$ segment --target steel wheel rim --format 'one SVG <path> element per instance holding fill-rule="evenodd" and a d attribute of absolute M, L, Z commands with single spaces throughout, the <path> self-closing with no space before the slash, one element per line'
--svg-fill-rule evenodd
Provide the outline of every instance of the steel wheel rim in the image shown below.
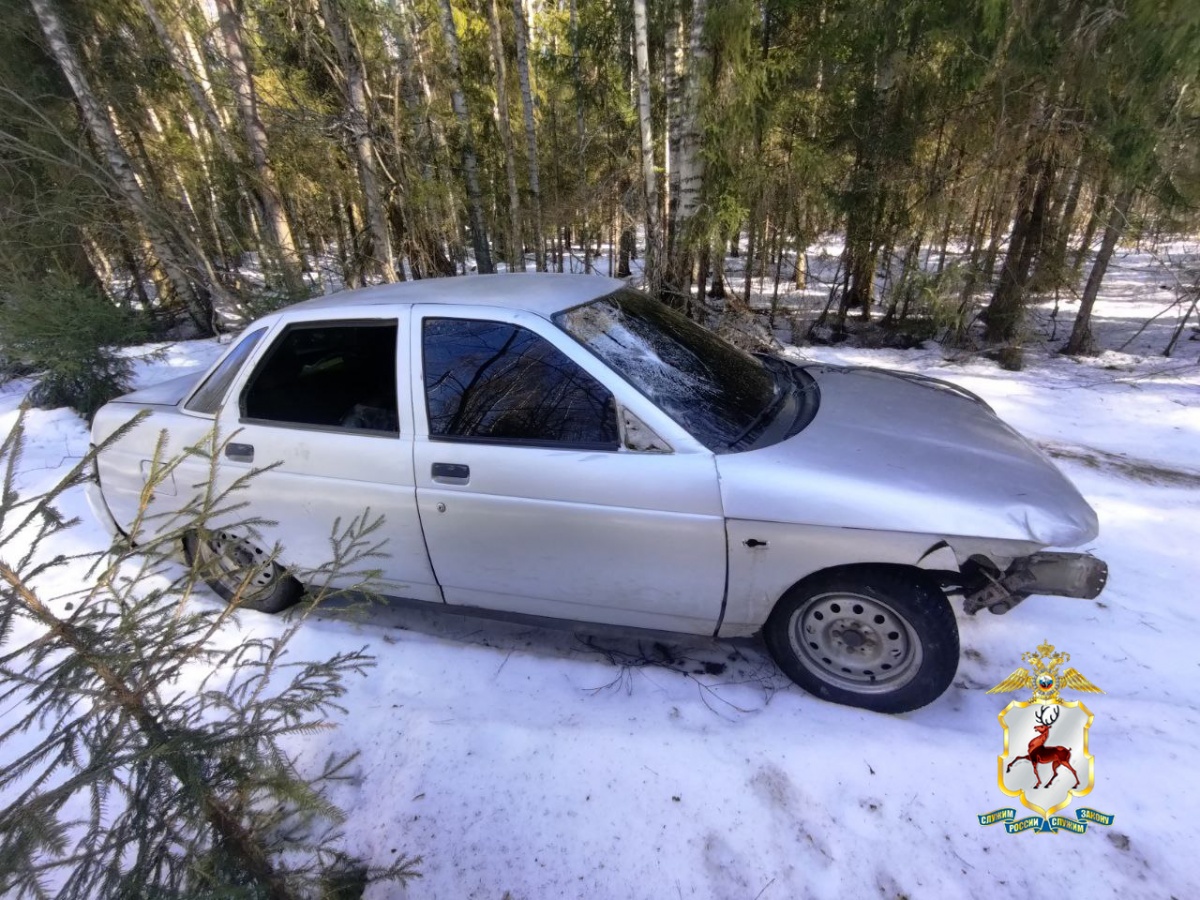
<path fill-rule="evenodd" d="M 240 592 L 243 599 L 268 593 L 273 588 L 279 577 L 279 567 L 272 561 L 267 551 L 236 534 L 225 531 L 217 531 L 197 541 L 202 562 L 210 567 L 214 577 L 232 594 Z"/>
<path fill-rule="evenodd" d="M 912 680 L 920 668 L 923 658 L 921 642 L 908 620 L 887 603 L 879 599 L 851 592 L 829 592 L 814 596 L 793 614 L 789 635 L 793 650 L 806 668 L 838 687 L 859 693 L 877 694 L 894 691 Z"/>

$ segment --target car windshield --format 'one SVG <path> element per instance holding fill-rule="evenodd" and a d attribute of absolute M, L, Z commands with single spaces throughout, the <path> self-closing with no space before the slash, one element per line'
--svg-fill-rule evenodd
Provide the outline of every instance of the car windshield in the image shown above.
<path fill-rule="evenodd" d="M 634 290 L 626 289 L 555 315 L 554 322 L 612 367 L 710 449 L 719 452 L 735 448 L 770 421 L 788 385 L 788 378 L 762 360 L 739 350 L 671 308 Z"/>

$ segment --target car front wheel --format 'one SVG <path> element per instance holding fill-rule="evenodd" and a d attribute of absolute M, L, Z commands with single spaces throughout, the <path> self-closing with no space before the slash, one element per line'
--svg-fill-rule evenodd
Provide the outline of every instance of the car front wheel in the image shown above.
<path fill-rule="evenodd" d="M 956 672 L 959 656 L 959 637 L 953 612 L 942 590 L 922 573 L 900 567 L 881 566 L 836 570 L 806 579 L 783 595 L 764 627 L 763 637 L 776 662 L 793 681 L 813 694 L 832 702 L 888 713 L 907 712 L 931 703 L 948 688 Z"/>
<path fill-rule="evenodd" d="M 213 590 L 224 599 L 245 608 L 267 613 L 281 612 L 298 602 L 304 589 L 282 566 L 272 560 L 269 553 L 249 539 L 227 531 L 219 529 L 203 533 L 193 531 L 185 536 L 183 543 L 186 559 Z"/>

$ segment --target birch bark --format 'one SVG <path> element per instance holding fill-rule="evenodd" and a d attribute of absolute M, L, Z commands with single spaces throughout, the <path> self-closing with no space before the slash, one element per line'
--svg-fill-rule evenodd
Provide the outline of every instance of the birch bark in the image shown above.
<path fill-rule="evenodd" d="M 655 166 L 651 109 L 647 14 L 646 0 L 633 0 L 637 92 L 646 231 L 646 249 L 644 257 L 644 277 L 652 293 L 657 291 L 660 250 L 659 197 Z"/>
<path fill-rule="evenodd" d="M 195 284 L 188 276 L 184 257 L 161 222 L 165 213 L 145 191 L 107 113 L 93 91 L 78 57 L 67 39 L 62 21 L 51 0 L 30 0 L 50 52 L 66 78 L 79 105 L 84 123 L 116 188 L 134 212 L 145 231 L 155 256 L 163 269 L 170 287 L 198 327 L 210 333 L 213 328 L 212 289 L 217 286 Z"/>
<path fill-rule="evenodd" d="M 368 230 L 371 237 L 373 266 L 386 283 L 397 281 L 399 277 L 387 223 L 384 200 L 377 169 L 374 141 L 371 132 L 367 96 L 365 71 L 346 22 L 342 18 L 335 0 L 320 0 L 321 15 L 340 62 L 344 78 L 350 132 L 364 201 Z"/>
<path fill-rule="evenodd" d="M 501 27 L 496 0 L 488 0 L 490 41 L 497 87 L 495 108 L 497 129 L 500 133 L 505 156 L 505 164 L 509 201 L 510 232 L 508 268 L 526 271 L 520 215 L 520 203 L 517 183 L 514 151 L 509 116 L 509 101 L 507 89 L 507 69 L 505 61 Z"/>
<path fill-rule="evenodd" d="M 204 121 L 211 137 L 228 161 L 240 163 L 237 152 L 226 133 L 215 106 L 211 101 L 205 87 L 195 73 L 175 38 L 160 16 L 153 0 L 141 0 L 141 5 L 162 45 L 166 50 L 173 69 L 182 81 Z"/>
<path fill-rule="evenodd" d="M 546 271 L 540 177 L 539 153 L 534 114 L 534 107 L 528 49 L 527 21 L 520 0 L 513 0 L 518 71 L 522 102 L 531 203 L 534 222 L 536 271 Z"/>
<path fill-rule="evenodd" d="M 693 0 L 691 26 L 688 38 L 688 56 L 686 70 L 681 79 L 677 119 L 678 139 L 678 160 L 671 174 L 677 178 L 676 196 L 672 197 L 674 216 L 670 273 L 671 288 L 684 303 L 690 299 L 692 271 L 695 257 L 696 236 L 693 232 L 693 223 L 700 206 L 704 183 L 705 167 L 702 155 L 702 136 L 700 124 L 700 95 L 703 71 L 707 64 L 709 53 L 704 34 L 707 11 L 707 0 Z"/>
<path fill-rule="evenodd" d="M 252 65 L 243 36 L 241 19 L 231 0 L 215 0 L 218 16 L 218 22 L 226 52 L 233 91 L 235 96 L 244 137 L 257 180 L 256 193 L 267 228 L 271 254 L 276 258 L 281 275 L 290 292 L 298 294 L 304 289 L 300 274 L 300 261 L 274 169 L 270 162 L 268 137 L 260 115 Z"/>
<path fill-rule="evenodd" d="M 451 67 L 450 84 L 452 106 L 459 125 L 461 151 L 465 181 L 467 186 L 468 214 L 477 268 L 481 274 L 490 274 L 494 272 L 484 222 L 481 193 L 478 176 L 478 166 L 469 114 L 462 88 L 462 72 L 457 33 L 454 23 L 450 0 L 439 0 L 442 30 Z"/>

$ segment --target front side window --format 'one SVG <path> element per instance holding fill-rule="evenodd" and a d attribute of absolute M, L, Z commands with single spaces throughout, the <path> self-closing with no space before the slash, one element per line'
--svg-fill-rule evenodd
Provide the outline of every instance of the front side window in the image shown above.
<path fill-rule="evenodd" d="M 397 323 L 306 323 L 289 327 L 268 351 L 243 393 L 241 411 L 245 418 L 274 423 L 395 435 L 399 433 L 396 388 Z"/>
<path fill-rule="evenodd" d="M 208 414 L 215 414 L 219 408 L 224 397 L 233 381 L 259 341 L 267 332 L 267 328 L 260 328 L 244 336 L 206 379 L 184 406 L 189 411 Z"/>
<path fill-rule="evenodd" d="M 560 445 L 596 449 L 617 450 L 618 440 L 615 405 L 609 391 L 545 339 L 527 329 L 507 323 L 475 320 L 434 318 L 424 320 L 423 345 L 425 384 L 430 433 L 433 438 Z"/>

